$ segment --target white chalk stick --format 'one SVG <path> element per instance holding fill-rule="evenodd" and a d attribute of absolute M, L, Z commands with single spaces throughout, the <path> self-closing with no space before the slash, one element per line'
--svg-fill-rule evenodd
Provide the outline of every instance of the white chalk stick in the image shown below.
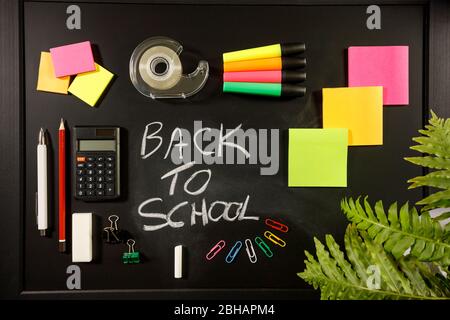
<path fill-rule="evenodd" d="M 92 262 L 92 226 L 93 218 L 92 213 L 72 213 L 72 262 Z"/>
<path fill-rule="evenodd" d="M 174 277 L 177 278 L 182 278 L 183 274 L 182 272 L 183 258 L 183 249 L 182 245 L 177 245 L 179 246 L 175 246 L 174 251 Z"/>

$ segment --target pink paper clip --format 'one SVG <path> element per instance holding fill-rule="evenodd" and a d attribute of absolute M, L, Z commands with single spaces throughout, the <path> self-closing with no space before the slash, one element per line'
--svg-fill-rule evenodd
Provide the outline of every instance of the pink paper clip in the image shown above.
<path fill-rule="evenodd" d="M 213 259 L 225 246 L 226 244 L 224 240 L 220 240 L 208 253 L 206 256 L 206 259 L 209 260 Z"/>
<path fill-rule="evenodd" d="M 288 226 L 285 225 L 277 221 L 270 219 L 266 219 L 265 222 L 266 225 L 272 228 L 282 232 L 288 232 Z"/>

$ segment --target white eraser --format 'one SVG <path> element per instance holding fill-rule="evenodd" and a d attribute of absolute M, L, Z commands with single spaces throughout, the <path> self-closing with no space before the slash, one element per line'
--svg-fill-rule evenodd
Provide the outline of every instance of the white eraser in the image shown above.
<path fill-rule="evenodd" d="M 92 262 L 92 226 L 93 218 L 92 213 L 72 213 L 72 262 Z"/>
<path fill-rule="evenodd" d="M 174 277 L 177 278 L 182 278 L 182 274 L 183 256 L 183 249 L 182 245 L 177 245 L 179 246 L 175 246 L 174 251 Z"/>

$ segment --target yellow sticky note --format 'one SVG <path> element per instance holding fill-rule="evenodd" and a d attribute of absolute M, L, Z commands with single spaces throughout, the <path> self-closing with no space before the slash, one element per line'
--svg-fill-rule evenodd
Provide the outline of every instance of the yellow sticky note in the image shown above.
<path fill-rule="evenodd" d="M 70 80 L 70 76 L 60 77 L 62 78 L 56 78 L 53 65 L 51 58 L 50 52 L 41 52 L 38 77 L 37 88 L 38 91 L 43 91 L 56 93 L 67 94 Z"/>
<path fill-rule="evenodd" d="M 374 145 L 383 145 L 383 87 L 379 86 L 373 86 L 371 87 L 328 88 L 323 88 L 323 128 L 348 128 L 349 132 L 349 146 Z"/>
<path fill-rule="evenodd" d="M 68 90 L 70 93 L 77 97 L 91 106 L 95 106 L 98 100 L 101 96 L 112 79 L 114 75 L 109 71 L 101 66 L 95 63 L 96 70 L 84 73 L 78 74 L 73 81 L 70 86 Z"/>

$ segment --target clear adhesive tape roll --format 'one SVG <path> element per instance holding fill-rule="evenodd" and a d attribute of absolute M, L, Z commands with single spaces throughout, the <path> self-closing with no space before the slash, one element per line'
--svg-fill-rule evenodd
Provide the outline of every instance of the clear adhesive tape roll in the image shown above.
<path fill-rule="evenodd" d="M 172 88 L 180 81 L 182 74 L 182 65 L 178 55 L 176 52 L 169 48 L 164 46 L 155 46 L 148 49 L 144 52 L 139 60 L 139 74 L 145 83 L 146 82 L 152 88 L 160 90 L 166 90 Z"/>

